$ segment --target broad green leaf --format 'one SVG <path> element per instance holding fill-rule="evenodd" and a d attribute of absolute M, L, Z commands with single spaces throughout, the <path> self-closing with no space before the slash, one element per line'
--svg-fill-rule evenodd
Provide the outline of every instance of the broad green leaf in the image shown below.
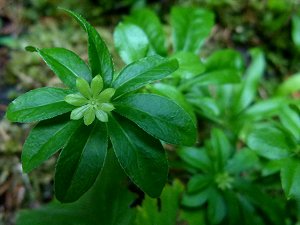
<path fill-rule="evenodd" d="M 62 202 L 73 202 L 79 199 L 84 193 L 88 191 L 95 181 L 103 166 L 108 145 L 108 140 L 106 128 L 104 124 L 100 122 L 96 122 L 91 128 L 83 125 L 71 136 L 67 144 L 61 152 L 56 166 L 55 177 L 55 193 L 58 200 Z"/>
<path fill-rule="evenodd" d="M 197 54 L 206 39 L 209 35 L 213 27 L 214 23 L 214 15 L 210 11 L 202 9 L 187 7 L 186 8 L 182 7 L 173 7 L 171 11 L 172 36 L 174 48 L 174 52 L 183 51 L 193 52 Z"/>
<path fill-rule="evenodd" d="M 99 74 L 103 77 L 104 84 L 105 87 L 110 86 L 111 82 L 112 82 L 114 70 L 113 65 L 112 59 L 108 49 L 106 45 L 99 34 L 94 27 L 93 27 L 80 15 L 79 14 L 69 10 L 65 9 L 62 9 L 66 12 L 76 20 L 88 34 L 88 41 L 89 45 L 88 47 L 89 63 L 92 71 L 92 75 L 95 76 Z"/>
<path fill-rule="evenodd" d="M 300 90 L 300 73 L 298 73 L 291 76 L 278 86 L 277 94 L 281 96 L 285 96 L 293 93 Z"/>
<path fill-rule="evenodd" d="M 146 193 L 151 197 L 159 197 L 166 182 L 168 171 L 168 165 L 165 151 L 159 141 L 150 136 L 134 124 L 125 118 L 114 115 L 114 117 L 109 117 L 108 124 L 110 138 L 116 155 L 121 166 L 133 182 Z"/>
<path fill-rule="evenodd" d="M 187 192 L 190 194 L 192 194 L 196 192 L 199 192 L 205 188 L 211 183 L 214 182 L 214 178 L 212 176 L 200 174 L 197 174 L 190 178 L 189 182 L 188 180 L 187 188 Z"/>
<path fill-rule="evenodd" d="M 150 43 L 150 53 L 154 52 L 162 56 L 166 56 L 167 52 L 166 46 L 165 37 L 162 25 L 159 20 L 159 19 L 156 14 L 152 11 L 148 9 L 145 8 L 143 9 L 134 10 L 131 14 L 131 15 L 125 18 L 125 22 L 129 22 L 134 24 L 140 27 L 145 33 Z"/>
<path fill-rule="evenodd" d="M 17 217 L 17 225 L 72 225 L 76 224 L 85 225 L 97 225 L 101 220 L 101 224 L 110 225 L 131 225 L 134 223 L 135 215 L 135 211 L 130 206 L 134 200 L 134 195 L 127 190 L 126 183 L 126 176 L 120 167 L 114 154 L 111 148 L 105 160 L 105 164 L 103 169 L 92 188 L 77 201 L 73 203 L 63 204 L 56 201 L 51 202 L 51 203 L 34 210 L 22 210 Z"/>
<path fill-rule="evenodd" d="M 288 199 L 295 198 L 299 200 L 300 198 L 300 188 L 299 190 L 300 184 L 300 161 L 298 160 L 288 159 L 290 160 L 286 160 L 282 167 L 280 175 L 281 175 L 281 177 L 282 187 L 284 191 L 287 198 Z"/>
<path fill-rule="evenodd" d="M 70 121 L 67 116 L 61 116 L 55 118 L 43 121 L 37 124 L 31 131 L 29 135 L 24 144 L 22 152 L 22 165 L 24 172 L 29 172 L 33 169 L 37 167 L 49 158 L 60 149 L 63 147 L 73 133 L 77 130 L 81 123 L 77 121 Z"/>
<path fill-rule="evenodd" d="M 166 84 L 159 82 L 161 83 L 156 83 L 149 85 L 148 89 L 155 94 L 161 95 L 169 98 L 174 101 L 186 111 L 190 116 L 193 120 L 196 125 L 196 117 L 192 107 L 186 100 L 185 96 L 175 87 L 171 85 Z"/>
<path fill-rule="evenodd" d="M 175 180 L 172 186 L 168 185 L 164 188 L 160 198 L 160 203 L 158 206 L 158 200 L 150 198 L 151 197 L 146 196 L 144 201 L 143 201 L 142 205 L 137 207 L 137 212 L 136 225 L 154 225 L 152 224 L 159 225 L 172 225 L 176 224 L 177 219 L 180 205 L 179 199 L 181 194 L 183 190 L 183 185 L 177 180 Z"/>
<path fill-rule="evenodd" d="M 72 93 L 72 91 L 65 89 L 48 87 L 44 87 L 30 91 L 20 96 L 10 103 L 6 115 L 9 120 L 15 122 L 34 122 L 52 118 L 70 111 L 75 108 L 63 100 L 67 95 Z"/>
<path fill-rule="evenodd" d="M 203 205 L 208 200 L 212 190 L 209 186 L 208 188 L 203 190 L 200 192 L 193 194 L 188 194 L 186 193 L 183 195 L 182 202 L 183 205 L 189 207 L 198 207 Z"/>
<path fill-rule="evenodd" d="M 283 131 L 270 124 L 268 127 L 261 127 L 263 128 L 253 130 L 249 135 L 247 139 L 247 143 L 250 149 L 254 151 L 261 156 L 265 157 L 269 159 L 279 159 L 284 158 L 289 156 L 294 148 L 295 148 L 295 144 L 289 135 Z"/>
<path fill-rule="evenodd" d="M 292 39 L 297 48 L 300 49 L 300 15 L 298 14 L 294 14 L 292 17 Z"/>
<path fill-rule="evenodd" d="M 205 172 L 209 172 L 211 168 L 211 162 L 205 150 L 206 149 L 201 148 L 189 147 L 183 147 L 178 150 L 178 154 L 182 160 L 189 164 L 190 165 Z"/>
<path fill-rule="evenodd" d="M 227 212 L 225 201 L 223 197 L 217 190 L 213 190 L 208 200 L 208 207 L 207 212 L 209 220 L 211 224 L 218 224 L 223 220 L 226 215 L 226 210 Z"/>
<path fill-rule="evenodd" d="M 288 106 L 284 107 L 282 107 L 282 109 L 279 115 L 280 120 L 284 127 L 298 140 L 300 140 L 300 122 L 299 113 Z"/>
<path fill-rule="evenodd" d="M 252 151 L 248 149 L 244 148 L 235 153 L 233 157 L 228 161 L 225 169 L 230 173 L 235 173 L 237 174 L 246 171 L 250 171 L 248 170 L 253 169 L 258 166 L 259 160 L 256 154 Z"/>
<path fill-rule="evenodd" d="M 146 35 L 142 29 L 135 25 L 130 23 L 120 23 L 116 28 L 114 32 L 114 40 L 115 46 L 121 57 L 126 64 L 128 64 L 140 59 L 146 57 L 149 49 L 149 41 Z"/>
<path fill-rule="evenodd" d="M 222 169 L 224 167 L 227 162 L 233 151 L 232 147 L 229 141 L 224 132 L 225 131 L 219 130 L 221 129 L 213 128 L 211 132 L 211 142 L 210 140 L 212 150 L 216 153 L 216 157 L 218 161 L 219 170 L 220 169 Z"/>
<path fill-rule="evenodd" d="M 167 98 L 158 95 L 150 94 L 134 94 L 119 99 L 113 103 L 116 108 L 115 111 L 131 120 L 148 133 L 157 138 L 169 143 L 185 145 L 191 145 L 195 143 L 196 139 L 196 128 L 194 123 L 190 116 L 182 108 L 172 101 Z"/>
<path fill-rule="evenodd" d="M 216 85 L 229 84 L 233 84 L 240 83 L 241 79 L 241 73 L 238 71 L 234 69 L 220 69 L 222 70 L 218 70 L 205 73 L 188 80 L 187 81 L 182 83 L 179 87 L 181 91 L 185 91 L 191 89 L 191 87 L 195 85 L 199 86 Z"/>
<path fill-rule="evenodd" d="M 42 58 L 53 72 L 57 75 L 64 84 L 69 87 L 74 89 L 76 84 L 76 78 L 80 77 L 90 82 L 92 78 L 91 72 L 89 68 L 83 60 L 77 55 L 71 51 L 63 48 L 51 48 L 37 49 L 36 47 L 36 51 Z"/>
<path fill-rule="evenodd" d="M 204 59 L 204 64 L 206 68 L 206 71 L 212 71 L 226 69 L 233 69 L 239 71 L 241 71 L 244 67 L 244 62 L 242 56 L 239 52 L 232 49 L 223 49 L 216 51 L 212 54 L 205 60 Z"/>
<path fill-rule="evenodd" d="M 201 61 L 199 56 L 193 53 L 189 52 L 179 52 L 175 54 L 170 58 L 174 58 L 178 60 L 179 65 L 178 70 L 177 70 L 173 73 L 173 77 L 181 79 L 188 79 L 192 78 L 197 75 L 201 74 L 205 69 L 205 67 Z"/>
<path fill-rule="evenodd" d="M 238 113 L 244 109 L 253 101 L 258 90 L 259 81 L 263 75 L 263 73 L 265 69 L 265 60 L 263 52 L 259 49 L 252 49 L 250 52 L 252 57 L 252 61 L 246 72 L 245 77 L 240 88 L 235 104 L 235 109 L 236 113 Z"/>
<path fill-rule="evenodd" d="M 115 97 L 122 95 L 128 92 L 136 90 L 141 87 L 148 83 L 161 79 L 167 76 L 173 72 L 178 68 L 178 63 L 176 59 L 171 60 L 163 58 L 159 56 L 150 56 L 137 61 L 130 64 L 123 69 L 115 80 L 112 85 L 116 89 Z"/>

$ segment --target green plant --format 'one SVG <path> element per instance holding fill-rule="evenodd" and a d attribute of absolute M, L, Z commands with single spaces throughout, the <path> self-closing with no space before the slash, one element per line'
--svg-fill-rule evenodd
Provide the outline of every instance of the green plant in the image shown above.
<path fill-rule="evenodd" d="M 159 197 L 167 178 L 168 168 L 167 157 L 159 139 L 168 143 L 189 145 L 194 143 L 196 138 L 195 125 L 188 113 L 175 103 L 167 98 L 152 94 L 140 94 L 135 92 L 146 84 L 165 77 L 176 70 L 178 65 L 176 60 L 165 59 L 159 56 L 151 56 L 134 62 L 125 67 L 118 75 L 114 76 L 113 62 L 107 47 L 95 29 L 84 19 L 79 15 L 73 12 L 64 10 L 76 19 L 87 33 L 89 45 L 88 51 L 90 67 L 74 53 L 64 48 L 47 48 L 41 49 L 29 46 L 26 50 L 38 53 L 46 63 L 69 89 L 46 87 L 31 91 L 19 97 L 10 104 L 7 111 L 7 119 L 16 122 L 31 122 L 42 121 L 33 128 L 26 141 L 22 153 L 22 162 L 24 171 L 29 172 L 62 148 L 56 167 L 55 180 L 55 192 L 57 199 L 63 202 L 73 202 L 83 195 L 94 183 L 103 166 L 108 148 L 108 136 L 111 141 L 115 153 L 121 166 L 132 181 L 151 197 Z M 71 112 L 71 117 L 66 113 Z"/>

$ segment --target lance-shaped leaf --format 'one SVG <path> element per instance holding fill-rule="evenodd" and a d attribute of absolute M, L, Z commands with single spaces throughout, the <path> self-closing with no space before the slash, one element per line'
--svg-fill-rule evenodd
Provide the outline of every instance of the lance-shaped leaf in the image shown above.
<path fill-rule="evenodd" d="M 75 201 L 83 195 L 92 186 L 103 166 L 107 150 L 108 140 L 106 128 L 103 123 L 98 122 L 91 126 L 90 127 L 83 125 L 74 133 L 60 155 L 56 166 L 55 179 L 55 193 L 58 200 L 62 202 L 71 202 Z"/>
<path fill-rule="evenodd" d="M 113 83 L 113 87 L 118 90 L 116 90 L 115 97 L 119 96 L 128 92 L 136 90 L 144 85 L 153 81 L 161 79 L 167 76 L 173 72 L 178 68 L 178 63 L 176 59 L 169 60 L 156 55 L 157 56 L 150 56 L 137 61 L 130 64 L 123 69 Z"/>
<path fill-rule="evenodd" d="M 165 37 L 162 25 L 159 20 L 159 19 L 155 13 L 151 10 L 147 9 L 141 9 L 133 11 L 133 12 L 130 16 L 125 18 L 125 22 L 129 22 L 134 24 L 138 26 L 144 31 L 148 38 L 150 43 L 150 51 L 156 53 L 160 55 L 165 56 L 167 53 L 165 38 Z"/>
<path fill-rule="evenodd" d="M 172 37 L 173 38 L 174 50 L 175 52 L 182 51 L 188 51 L 198 53 L 205 40 L 210 33 L 214 24 L 214 15 L 209 11 L 202 9 L 193 8 L 173 7 L 171 13 Z"/>
<path fill-rule="evenodd" d="M 127 64 L 131 63 L 142 58 L 146 57 L 148 52 L 149 46 L 149 41 L 146 35 L 142 29 L 137 26 L 133 24 L 127 23 L 120 23 L 116 28 L 114 32 L 114 40 L 115 46 L 124 62 Z"/>
<path fill-rule="evenodd" d="M 160 142 L 156 139 L 150 136 L 134 124 L 125 118 L 115 115 L 109 118 L 108 123 L 110 137 L 115 153 L 121 166 L 135 184 L 151 197 L 159 197 L 160 194 L 166 182 L 168 170 L 168 166 L 166 154 Z"/>
<path fill-rule="evenodd" d="M 82 59 L 72 51 L 62 48 L 46 48 L 42 49 L 34 48 L 34 49 L 42 58 L 50 68 L 60 79 L 63 83 L 69 87 L 74 89 L 76 86 L 76 81 L 77 77 L 81 77 L 90 82 L 92 78 L 90 69 Z"/>
<path fill-rule="evenodd" d="M 45 87 L 30 91 L 20 96 L 12 102 L 10 104 L 8 108 L 6 116 L 10 121 L 17 122 L 34 122 L 52 118 L 58 115 L 71 111 L 75 107 L 64 101 L 65 96 L 73 92 L 70 90 L 58 88 Z"/>
<path fill-rule="evenodd" d="M 66 9 L 62 9 L 66 12 L 76 20 L 88 34 L 88 44 L 89 42 L 88 49 L 89 61 L 93 76 L 99 75 L 100 73 L 102 77 L 103 75 L 104 85 L 106 87 L 110 86 L 111 83 L 113 78 L 113 73 L 114 71 L 112 59 L 108 49 L 105 43 L 99 34 L 94 27 L 91 26 L 81 15 Z"/>
<path fill-rule="evenodd" d="M 196 140 L 196 127 L 190 115 L 186 112 L 178 105 L 169 99 L 158 95 L 150 94 L 136 94 L 124 97 L 113 103 L 116 108 L 115 111 L 131 120 L 148 133 L 157 138 L 173 144 L 192 145 Z"/>
<path fill-rule="evenodd" d="M 280 174 L 281 176 L 282 187 L 284 191 L 287 198 L 288 199 L 293 198 L 300 199 L 300 191 L 299 187 L 300 183 L 300 164 L 299 160 L 287 159 L 284 164 Z"/>
<path fill-rule="evenodd" d="M 80 121 L 70 121 L 68 116 L 62 116 L 51 119 L 43 121 L 37 124 L 31 131 L 23 147 L 22 154 L 22 164 L 24 172 L 29 172 L 38 166 L 46 160 L 63 147 L 73 133 L 77 130 L 80 125 Z"/>

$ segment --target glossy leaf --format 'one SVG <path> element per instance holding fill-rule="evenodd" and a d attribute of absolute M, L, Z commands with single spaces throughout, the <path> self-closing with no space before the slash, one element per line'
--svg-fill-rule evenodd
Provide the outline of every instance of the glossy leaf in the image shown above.
<path fill-rule="evenodd" d="M 285 133 L 281 130 L 275 127 L 270 125 L 270 126 L 257 129 L 252 131 L 247 139 L 247 143 L 250 148 L 258 154 L 269 159 L 279 159 L 287 157 L 291 154 L 291 152 L 295 146 L 295 144 L 289 135 Z"/>
<path fill-rule="evenodd" d="M 211 163 L 210 159 L 206 153 L 206 151 L 205 150 L 201 148 L 189 147 L 184 147 L 179 149 L 178 153 L 180 157 L 181 158 L 187 163 L 192 166 L 205 172 L 206 172 L 210 171 L 211 167 Z"/>
<path fill-rule="evenodd" d="M 79 76 L 89 82 L 91 81 L 92 77 L 91 72 L 89 68 L 83 60 L 77 55 L 71 51 L 63 48 L 51 48 L 37 49 L 36 47 L 36 52 L 40 55 L 53 72 L 58 76 L 63 83 L 69 87 L 74 89 L 76 84 L 76 80 Z"/>
<path fill-rule="evenodd" d="M 55 200 L 49 204 L 33 210 L 25 210 L 19 211 L 17 218 L 17 225 L 72 225 L 76 224 L 85 225 L 91 225 L 98 224 L 100 220 L 101 223 L 109 225 L 130 225 L 134 224 L 135 214 L 135 210 L 130 207 L 135 197 L 126 187 L 126 176 L 120 167 L 111 148 L 106 158 L 104 168 L 92 188 L 77 201 L 73 203 L 63 204 Z"/>
<path fill-rule="evenodd" d="M 58 200 L 62 202 L 73 202 L 79 199 L 84 193 L 88 191 L 95 181 L 103 166 L 108 145 L 108 140 L 106 128 L 103 123 L 97 122 L 91 127 L 89 127 L 82 125 L 79 130 L 74 133 L 70 138 L 67 144 L 62 151 L 57 161 L 55 176 L 55 193 Z"/>
<path fill-rule="evenodd" d="M 127 23 L 120 23 L 116 28 L 114 32 L 114 40 L 115 46 L 121 57 L 126 64 L 128 64 L 140 59 L 146 57 L 149 49 L 149 41 L 146 35 L 142 29 L 137 26 L 133 24 Z"/>
<path fill-rule="evenodd" d="M 72 93 L 72 91 L 65 89 L 48 87 L 44 87 L 30 91 L 20 96 L 10 103 L 6 115 L 9 120 L 15 122 L 34 122 L 52 118 L 70 111 L 75 108 L 63 100 L 67 95 Z"/>
<path fill-rule="evenodd" d="M 237 113 L 243 110 L 244 109 L 253 101 L 258 90 L 258 86 L 261 79 L 263 75 L 263 73 L 265 69 L 265 60 L 263 52 L 259 49 L 252 49 L 251 51 L 252 61 L 246 72 L 245 77 L 240 88 L 238 96 L 236 101 L 234 105 L 235 105 L 235 109 Z"/>
<path fill-rule="evenodd" d="M 147 134 L 141 129 L 131 122 L 124 118 L 114 115 L 114 117 L 109 117 L 108 124 L 110 137 L 115 153 L 121 166 L 133 182 L 146 193 L 151 197 L 159 197 L 167 179 L 168 166 L 166 154 L 160 142 Z"/>
<path fill-rule="evenodd" d="M 201 61 L 199 56 L 193 53 L 189 52 L 179 52 L 175 54 L 170 58 L 174 58 L 178 60 L 179 66 L 178 70 L 176 70 L 173 74 L 174 77 L 182 79 L 188 79 L 192 78 L 197 75 L 201 74 L 205 69 L 205 67 Z"/>
<path fill-rule="evenodd" d="M 158 199 L 151 199 L 150 197 L 146 196 L 141 206 L 137 206 L 137 212 L 136 225 L 142 225 L 140 224 L 147 225 L 172 225 L 176 224 L 177 219 L 179 210 L 180 202 L 179 203 L 180 196 L 183 190 L 183 185 L 177 180 L 175 180 L 172 185 L 167 185 L 164 189 L 161 195 L 160 200 L 160 204 L 158 205 Z"/>
<path fill-rule="evenodd" d="M 66 12 L 76 20 L 88 34 L 88 42 L 89 44 L 88 49 L 89 61 L 92 72 L 92 75 L 95 76 L 99 74 L 102 76 L 104 81 L 105 87 L 110 86 L 111 82 L 112 82 L 114 70 L 113 65 L 112 59 L 108 49 L 106 45 L 99 34 L 94 27 L 93 27 L 79 14 L 69 10 L 65 9 L 62 9 Z"/>
<path fill-rule="evenodd" d="M 186 8 L 182 7 L 173 7 L 171 13 L 172 36 L 174 48 L 174 52 L 182 51 L 186 51 L 193 52 L 197 54 L 206 39 L 209 35 L 213 27 L 214 23 L 214 15 L 209 11 L 202 9 L 187 7 Z"/>
<path fill-rule="evenodd" d="M 287 198 L 288 199 L 294 198 L 299 199 L 300 199 L 300 188 L 299 190 L 300 182 L 300 164 L 299 160 L 296 160 L 290 159 L 285 161 L 282 168 L 280 173 L 281 177 L 282 187 L 284 191 Z"/>
<path fill-rule="evenodd" d="M 162 25 L 159 20 L 159 19 L 155 13 L 151 10 L 145 8 L 143 9 L 134 10 L 130 16 L 126 17 L 125 20 L 127 22 L 132 23 L 140 27 L 145 33 L 150 43 L 150 53 L 153 52 L 162 56 L 166 56 L 167 52 L 165 40 L 165 37 Z"/>
<path fill-rule="evenodd" d="M 212 190 L 211 188 L 208 188 L 200 192 L 193 194 L 187 194 L 187 193 L 183 195 L 182 202 L 183 205 L 189 207 L 198 207 L 203 205 L 208 199 L 210 195 Z"/>
<path fill-rule="evenodd" d="M 207 186 L 213 182 L 214 182 L 214 178 L 212 176 L 200 174 L 195 174 L 197 175 L 192 176 L 189 181 L 187 185 L 187 190 L 189 194 L 191 194 L 199 192 L 206 188 Z"/>
<path fill-rule="evenodd" d="M 297 108 L 295 111 L 292 107 L 286 106 L 287 107 L 282 107 L 282 109 L 279 115 L 280 120 L 284 127 L 298 140 L 300 140 L 300 121 L 299 114 Z"/>
<path fill-rule="evenodd" d="M 115 80 L 112 85 L 116 89 L 115 97 L 122 95 L 128 92 L 136 90 L 141 87 L 148 83 L 161 79 L 167 76 L 173 72 L 178 68 L 178 63 L 176 59 L 171 60 L 163 58 L 159 56 L 150 56 L 137 61 L 130 64 L 123 69 Z"/>
<path fill-rule="evenodd" d="M 223 197 L 217 190 L 213 190 L 208 200 L 208 207 L 207 211 L 209 220 L 211 223 L 212 224 L 218 224 L 223 220 L 226 215 L 226 210 L 227 212 L 225 201 Z"/>
<path fill-rule="evenodd" d="M 298 73 L 291 76 L 279 85 L 277 92 L 278 95 L 284 96 L 289 95 L 295 92 L 299 91 L 300 87 L 300 73 Z"/>
<path fill-rule="evenodd" d="M 194 123 L 190 116 L 179 106 L 167 98 L 158 95 L 148 94 L 136 94 L 124 97 L 114 102 L 114 106 L 116 107 L 115 111 L 131 120 L 148 133 L 157 138 L 173 144 L 191 145 L 195 143 L 196 139 L 196 128 Z"/>
<path fill-rule="evenodd" d="M 63 147 L 73 133 L 77 130 L 80 125 L 80 122 L 74 121 L 69 121 L 69 118 L 66 116 L 62 116 L 43 121 L 37 124 L 31 131 L 24 144 L 22 152 L 22 165 L 24 172 L 29 172 L 33 169 L 37 167 L 49 158 L 59 150 Z"/>
<path fill-rule="evenodd" d="M 300 15 L 298 14 L 296 14 L 292 16 L 292 39 L 297 48 L 300 49 Z"/>

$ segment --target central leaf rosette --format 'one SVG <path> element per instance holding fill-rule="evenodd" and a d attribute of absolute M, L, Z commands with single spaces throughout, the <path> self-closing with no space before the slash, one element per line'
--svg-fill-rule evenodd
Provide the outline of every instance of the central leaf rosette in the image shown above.
<path fill-rule="evenodd" d="M 70 118 L 73 120 L 78 120 L 84 117 L 84 124 L 88 125 L 92 124 L 96 117 L 99 121 L 104 122 L 108 122 L 108 113 L 115 109 L 113 105 L 110 101 L 115 92 L 115 88 L 108 88 L 103 90 L 103 80 L 101 76 L 97 74 L 92 80 L 91 85 L 84 79 L 80 77 L 76 79 L 76 87 L 79 93 L 74 94 L 70 94 L 65 97 L 65 101 L 70 104 L 78 107 L 71 112 Z"/>

